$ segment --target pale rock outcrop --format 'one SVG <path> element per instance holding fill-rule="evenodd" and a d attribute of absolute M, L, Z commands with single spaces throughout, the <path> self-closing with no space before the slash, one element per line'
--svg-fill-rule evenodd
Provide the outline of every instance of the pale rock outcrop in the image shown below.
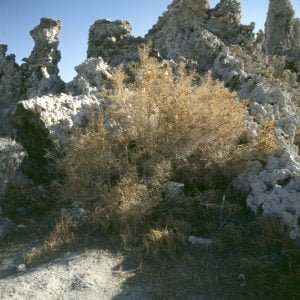
<path fill-rule="evenodd" d="M 200 67 L 205 68 L 211 63 L 212 63 L 222 48 L 223 44 L 217 37 L 202 26 L 202 19 L 208 17 L 208 1 L 175 1 L 169 5 L 168 9 L 148 33 L 146 37 L 152 41 L 154 48 L 156 48 L 162 57 L 168 59 L 172 59 L 179 62 L 182 58 L 196 60 Z"/>
<path fill-rule="evenodd" d="M 235 181 L 235 186 L 239 189 L 246 191 L 248 195 L 247 201 L 248 205 L 254 212 L 278 216 L 288 225 L 290 232 L 290 237 L 294 239 L 300 236 L 300 231 L 298 221 L 300 218 L 300 192 L 299 188 L 300 172 L 300 158 L 298 154 L 299 148 L 294 145 L 297 132 L 300 128 L 300 117 L 297 111 L 297 107 L 293 101 L 293 94 L 291 89 L 289 89 L 283 84 L 278 81 L 272 81 L 262 76 L 251 74 L 247 74 L 243 69 L 243 64 L 233 57 L 229 49 L 225 49 L 218 57 L 215 62 L 214 70 L 219 77 L 224 80 L 227 85 L 235 88 L 242 99 L 248 99 L 250 119 L 248 119 L 249 139 L 257 135 L 257 124 L 267 119 L 274 120 L 277 139 L 281 147 L 281 151 L 275 155 L 269 157 L 264 166 L 259 160 L 249 161 L 244 171 L 239 175 Z"/>
<path fill-rule="evenodd" d="M 130 33 L 132 28 L 128 21 L 112 21 L 104 19 L 98 20 L 90 27 L 89 33 L 89 37 L 87 54 L 88 58 L 95 57 L 102 57 L 106 63 L 107 63 L 111 66 L 116 66 L 120 64 L 127 64 L 137 59 L 138 55 L 137 51 L 143 40 L 142 38 L 137 38 L 133 37 Z"/>
<path fill-rule="evenodd" d="M 51 93 L 56 94 L 64 90 L 64 82 L 60 79 L 59 74 L 58 63 L 61 59 L 61 55 L 58 49 L 58 35 L 61 28 L 61 22 L 47 18 L 42 18 L 39 25 L 34 28 L 30 33 L 35 43 L 33 51 L 28 59 L 24 59 L 25 62 L 22 67 L 25 78 L 26 98 L 31 98 L 36 96 L 40 96 Z"/>
<path fill-rule="evenodd" d="M 146 37 L 152 41 L 154 46 L 164 58 L 178 60 L 182 57 L 189 59 L 197 60 L 200 69 L 206 69 L 211 66 L 224 45 L 238 44 L 244 47 L 251 47 L 254 42 L 254 33 L 253 35 L 254 23 L 247 26 L 240 24 L 241 14 L 240 2 L 233 0 L 223 0 L 213 9 L 209 9 L 208 1 L 188 0 L 175 0 L 169 5 L 168 9 L 148 33 Z"/>
<path fill-rule="evenodd" d="M 12 132 L 11 115 L 16 105 L 17 101 L 19 101 L 22 95 L 23 89 L 23 82 L 22 73 L 20 67 L 16 64 L 14 55 L 6 55 L 7 50 L 7 46 L 1 44 L 0 47 L 0 136 L 7 135 L 9 136 Z"/>
<path fill-rule="evenodd" d="M 89 58 L 81 64 L 74 68 L 78 74 L 67 86 L 67 89 L 71 94 L 76 95 L 85 94 L 89 94 L 101 91 L 105 86 L 105 82 L 112 77 L 110 68 L 104 61 L 101 57 L 97 57 L 93 58 Z"/>
<path fill-rule="evenodd" d="M 60 150 L 61 146 L 66 143 L 71 129 L 75 127 L 82 127 L 86 126 L 89 119 L 90 112 L 97 113 L 101 113 L 103 106 L 103 101 L 94 95 L 84 95 L 74 96 L 63 94 L 54 96 L 50 95 L 41 97 L 37 97 L 24 101 L 20 101 L 14 114 L 14 122 L 16 129 L 16 135 L 17 139 L 24 147 L 28 154 L 28 159 L 24 162 L 23 167 L 24 171 L 32 178 L 38 182 L 47 181 L 56 175 L 55 162 L 53 165 L 53 156 L 57 158 L 62 154 Z"/>

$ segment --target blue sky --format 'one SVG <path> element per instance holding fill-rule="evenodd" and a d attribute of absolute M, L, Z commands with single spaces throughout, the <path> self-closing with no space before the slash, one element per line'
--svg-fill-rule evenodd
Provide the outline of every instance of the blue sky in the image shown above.
<path fill-rule="evenodd" d="M 62 60 L 60 63 L 60 73 L 63 79 L 67 81 L 71 80 L 75 74 L 74 67 L 82 62 L 86 56 L 88 33 L 89 28 L 95 20 L 104 18 L 113 19 L 126 19 L 130 21 L 133 27 L 133 34 L 137 36 L 143 36 L 152 26 L 156 22 L 158 17 L 164 12 L 172 0 L 74 0 L 0 0 L 0 43 L 8 44 L 8 52 L 16 54 L 17 60 L 20 63 L 22 58 L 29 56 L 33 46 L 33 42 L 28 32 L 38 24 L 41 17 L 48 17 L 61 20 L 63 25 L 60 35 L 60 44 L 59 48 L 62 53 Z M 256 29 L 263 28 L 268 7 L 268 0 L 242 0 L 243 23 L 248 25 L 251 21 L 255 21 L 257 25 Z M 297 16 L 300 17 L 300 0 L 292 0 Z M 220 1 L 216 0 L 209 0 L 212 8 Z"/>

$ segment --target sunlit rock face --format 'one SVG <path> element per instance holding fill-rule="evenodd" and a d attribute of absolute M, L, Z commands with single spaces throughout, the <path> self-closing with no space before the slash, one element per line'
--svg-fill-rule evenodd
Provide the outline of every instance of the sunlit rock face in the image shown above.
<path fill-rule="evenodd" d="M 64 84 L 57 73 L 59 73 L 58 64 L 61 58 L 61 54 L 58 48 L 59 41 L 58 39 L 58 35 L 61 28 L 61 22 L 46 18 L 42 18 L 39 25 L 34 28 L 30 33 L 35 43 L 34 49 L 33 49 L 29 58 L 25 60 L 25 64 L 21 65 L 24 73 L 26 93 L 27 98 L 44 95 L 50 93 L 55 94 L 64 90 Z"/>
<path fill-rule="evenodd" d="M 113 21 L 102 19 L 103 20 L 98 20 L 90 27 L 89 34 L 89 38 L 87 54 L 88 58 L 95 57 L 103 57 L 104 61 L 112 66 L 116 66 L 120 64 L 127 64 L 138 58 L 137 51 L 143 40 L 142 38 L 135 38 L 130 34 L 132 29 L 130 23 L 127 21 Z"/>
<path fill-rule="evenodd" d="M 154 46 L 164 58 L 180 60 L 180 57 L 196 60 L 200 66 L 205 68 L 212 63 L 219 53 L 223 45 L 239 44 L 243 47 L 251 47 L 254 43 L 254 33 L 253 35 L 254 24 L 247 25 L 241 25 L 241 11 L 240 2 L 233 0 L 222 0 L 214 9 L 209 9 L 208 1 L 184 0 L 182 1 L 176 0 L 169 5 L 168 9 L 148 33 L 147 38 L 151 40 Z"/>

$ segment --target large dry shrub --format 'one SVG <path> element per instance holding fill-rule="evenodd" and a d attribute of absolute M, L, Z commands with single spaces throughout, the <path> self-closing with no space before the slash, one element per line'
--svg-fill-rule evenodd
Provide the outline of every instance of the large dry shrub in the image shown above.
<path fill-rule="evenodd" d="M 180 226 L 187 235 L 189 226 L 184 220 L 179 222 L 175 219 L 165 220 L 158 213 L 166 203 L 162 195 L 164 181 L 176 177 L 176 173 L 181 167 L 175 167 L 175 161 L 188 162 L 187 169 L 197 169 L 196 172 L 182 172 L 184 180 L 192 175 L 194 182 L 199 174 L 210 178 L 209 172 L 205 173 L 205 169 L 220 168 L 228 163 L 238 148 L 238 141 L 245 128 L 246 106 L 239 100 L 237 95 L 225 88 L 222 83 L 212 80 L 210 74 L 205 78 L 200 78 L 194 73 L 188 74 L 183 63 L 174 70 L 168 63 L 161 63 L 155 58 L 148 55 L 149 47 L 140 48 L 140 62 L 131 66 L 131 73 L 135 79 L 129 81 L 123 68 L 116 68 L 113 75 L 113 88 L 109 96 L 110 104 L 104 115 L 93 120 L 87 128 L 74 132 L 67 154 L 61 165 L 66 177 L 61 190 L 64 201 L 78 202 L 93 211 L 93 219 L 105 229 L 120 234 L 125 245 L 144 243 L 145 252 L 149 253 L 151 247 L 156 254 L 161 244 L 169 246 L 180 236 L 179 241 L 185 240 L 177 233 Z M 198 180 L 202 180 L 200 175 Z M 167 237 L 171 237 L 167 242 Z"/>

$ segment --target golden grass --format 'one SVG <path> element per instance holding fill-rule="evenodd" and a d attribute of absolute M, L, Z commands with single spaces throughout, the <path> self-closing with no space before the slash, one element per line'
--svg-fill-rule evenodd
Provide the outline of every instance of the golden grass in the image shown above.
<path fill-rule="evenodd" d="M 26 265 L 32 265 L 36 264 L 45 260 L 45 258 L 49 259 L 54 253 L 58 251 L 64 246 L 68 246 L 72 245 L 75 241 L 75 229 L 76 225 L 74 221 L 71 217 L 66 217 L 68 218 L 63 218 L 58 221 L 53 227 L 48 237 L 41 246 L 26 255 L 25 260 Z"/>

